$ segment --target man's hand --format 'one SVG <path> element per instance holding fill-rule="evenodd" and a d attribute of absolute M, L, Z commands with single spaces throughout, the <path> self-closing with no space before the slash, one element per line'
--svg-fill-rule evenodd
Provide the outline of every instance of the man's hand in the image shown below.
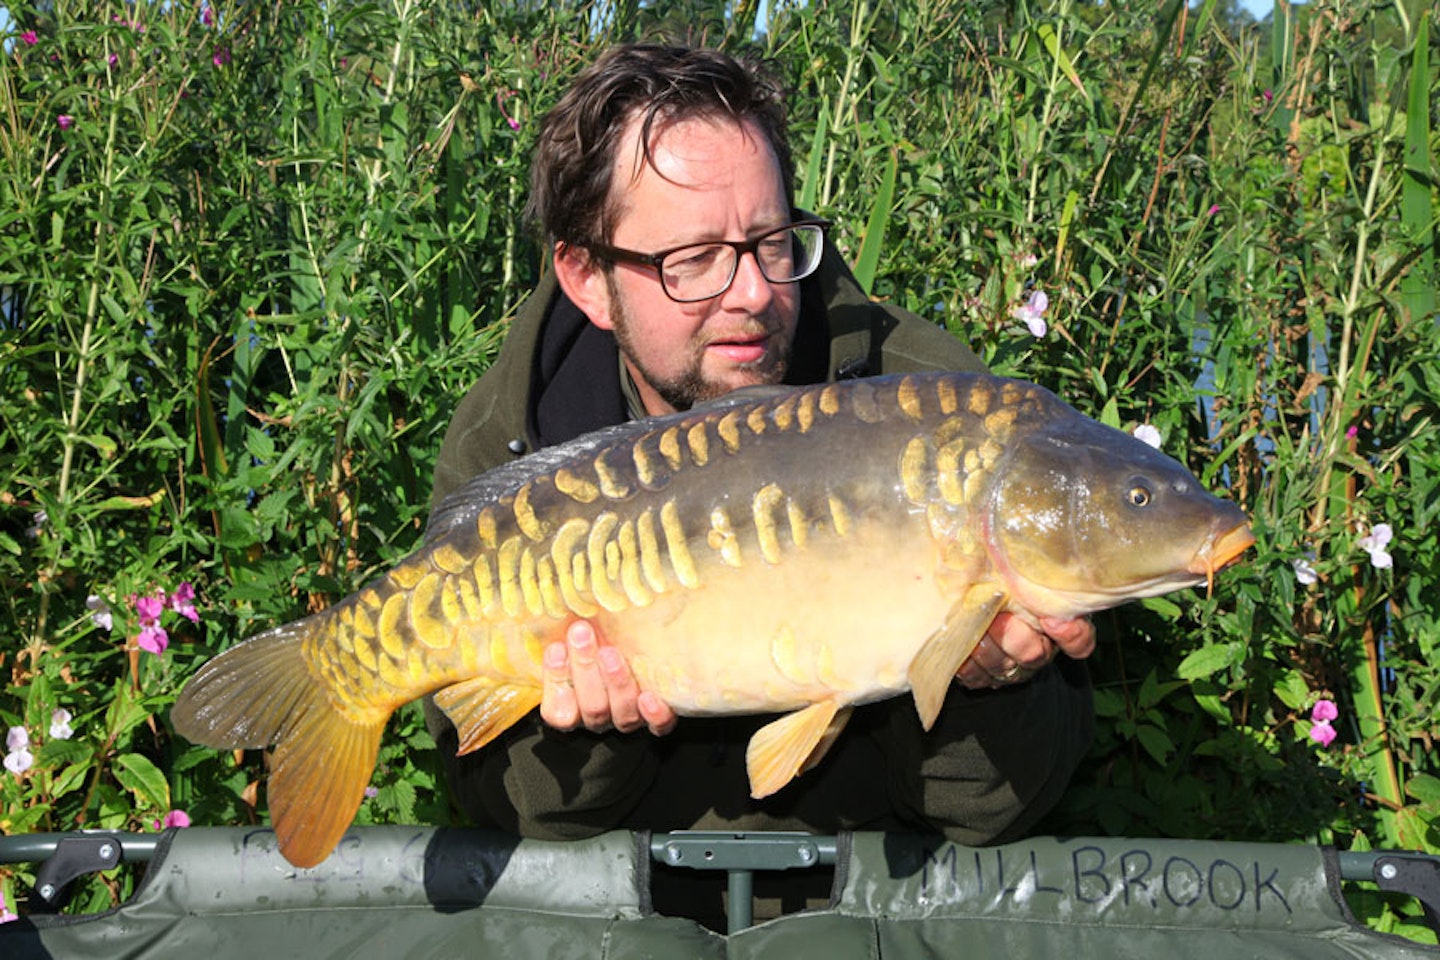
<path fill-rule="evenodd" d="M 543 652 L 544 684 L 540 716 L 551 727 L 568 731 L 582 726 L 593 732 L 616 731 L 631 732 L 647 726 L 654 735 L 663 735 L 673 730 L 677 720 L 676 713 L 654 693 L 640 689 L 626 661 L 615 646 L 605 644 L 592 622 L 578 619 L 569 626 L 565 641 L 550 644 Z"/>
<path fill-rule="evenodd" d="M 1067 620 L 1041 617 L 1040 624 L 1043 632 L 1037 631 L 1022 619 L 1003 611 L 997 617 L 976 648 L 957 673 L 957 679 L 968 689 L 986 689 L 1027 681 L 1052 660 L 1059 651 L 1075 659 L 1088 657 L 1095 648 L 1095 633 L 1092 623 L 1086 618 Z"/>

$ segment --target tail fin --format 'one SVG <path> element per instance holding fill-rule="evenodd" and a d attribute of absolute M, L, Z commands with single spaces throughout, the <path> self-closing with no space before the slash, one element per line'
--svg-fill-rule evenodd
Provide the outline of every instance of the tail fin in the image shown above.
<path fill-rule="evenodd" d="M 375 723 L 359 723 L 338 711 L 318 676 L 312 673 L 302 654 L 302 643 L 327 617 L 325 612 L 272 629 L 230 649 L 203 665 L 186 685 L 170 714 L 176 730 L 194 742 L 219 749 L 275 747 L 269 778 L 268 796 L 272 822 L 282 854 L 297 867 L 315 866 L 330 854 L 353 819 L 373 771 L 386 716 Z"/>

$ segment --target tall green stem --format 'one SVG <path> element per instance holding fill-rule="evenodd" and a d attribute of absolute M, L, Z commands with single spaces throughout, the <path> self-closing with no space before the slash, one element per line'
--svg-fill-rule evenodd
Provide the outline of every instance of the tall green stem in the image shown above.
<path fill-rule="evenodd" d="M 77 357 L 75 380 L 72 388 L 69 409 L 64 416 L 65 434 L 62 441 L 62 460 L 55 501 L 63 511 L 67 502 L 73 470 L 92 341 L 99 310 L 106 233 L 110 218 L 110 206 L 114 175 L 115 143 L 118 132 L 119 105 L 112 97 L 106 143 L 92 257 L 91 279 Z M 46 634 L 51 593 L 47 590 L 41 593 L 39 610 L 30 644 L 33 650 L 41 645 Z M 58 543 L 44 579 L 50 583 L 58 571 L 64 545 Z"/>
<path fill-rule="evenodd" d="M 1355 328 L 1368 261 L 1370 239 L 1385 159 L 1384 139 L 1378 137 L 1375 158 L 1357 226 L 1356 245 L 1348 289 L 1343 300 L 1339 355 L 1335 372 L 1335 398 L 1331 406 L 1321 482 L 1317 488 L 1316 521 L 1342 526 L 1348 522 L 1356 493 L 1354 476 L 1335 477 L 1335 462 L 1359 402 L 1357 384 L 1362 383 L 1383 312 L 1375 309 L 1358 342 Z M 1361 639 L 1361 649 L 1349 656 L 1349 680 L 1362 746 L 1372 760 L 1372 788 L 1386 809 L 1379 815 L 1387 844 L 1400 845 L 1398 821 L 1391 811 L 1403 805 L 1404 797 L 1397 764 L 1389 744 L 1380 673 L 1379 638 L 1368 618 Z M 1364 587 L 1357 582 L 1352 589 L 1356 611 L 1363 609 Z"/>

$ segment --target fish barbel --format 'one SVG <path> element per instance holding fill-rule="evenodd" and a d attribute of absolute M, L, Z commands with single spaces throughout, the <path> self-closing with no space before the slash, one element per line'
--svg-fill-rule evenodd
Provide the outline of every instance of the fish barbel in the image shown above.
<path fill-rule="evenodd" d="M 810 387 L 739 391 L 702 408 L 598 431 L 482 474 L 447 498 L 432 517 L 424 546 L 360 590 L 324 611 L 260 634 L 206 662 L 186 685 L 171 714 L 176 730 L 195 742 L 223 749 L 274 747 L 267 788 L 272 821 L 283 855 L 300 867 L 327 857 L 353 818 L 373 771 L 384 725 L 397 707 L 430 692 L 458 728 L 461 753 L 478 750 L 541 703 L 542 649 L 578 618 L 590 618 L 625 657 L 641 687 L 656 693 L 682 715 L 785 713 L 756 732 L 746 752 L 751 793 L 766 797 L 819 761 L 855 706 L 911 691 L 922 724 L 929 729 L 958 670 L 998 612 L 1066 618 L 1203 583 L 1255 542 L 1243 511 L 1205 492 L 1184 466 L 1136 439 L 1082 415 L 1036 384 L 984 375 L 941 373 L 876 377 Z"/>

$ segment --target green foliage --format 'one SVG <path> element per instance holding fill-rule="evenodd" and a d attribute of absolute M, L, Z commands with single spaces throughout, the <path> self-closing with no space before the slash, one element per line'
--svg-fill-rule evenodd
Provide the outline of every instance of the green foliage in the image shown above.
<path fill-rule="evenodd" d="M 173 737 L 164 717 L 186 675 L 216 649 L 338 599 L 415 546 L 426 514 L 430 470 L 452 405 L 488 362 L 540 265 L 521 218 L 533 124 L 578 68 L 616 37 L 684 34 L 774 57 L 790 81 L 802 204 L 829 219 L 876 295 L 930 317 L 973 344 L 996 371 L 1040 381 L 1107 423 L 1157 427 L 1165 448 L 1254 515 L 1258 547 L 1204 591 L 1133 605 L 1098 618 L 1096 747 L 1048 830 L 1440 848 L 1436 728 L 1440 481 L 1440 339 L 1434 315 L 1436 225 L 1435 28 L 1425 4 L 1321 0 L 1257 28 L 1227 4 L 978 4 L 939 0 L 751 4 L 691 1 L 685 4 L 269 4 L 16 5 L 0 68 L 0 654 L 9 677 L 0 723 L 29 731 L 33 765 L 0 780 L 0 828 L 8 832 L 94 825 L 148 829 L 171 808 L 208 823 L 246 822 L 263 812 L 261 756 L 220 756 Z M 448 820 L 430 743 L 413 707 L 392 722 L 362 821 Z M 129 597 L 173 590 L 194 583 L 199 624 L 166 610 L 171 645 L 159 657 L 136 646 L 143 625 Z M 1356 905 L 1376 926 L 1414 934 L 1413 907 L 1372 896 Z M 1311 709 L 1321 698 L 1338 704 L 1335 743 L 1311 742 Z M 1016 313 L 1038 291 L 1048 296 L 1047 333 L 1037 338 Z M 1390 523 L 1392 566 L 1375 565 L 1361 538 Z M 73 738 L 46 735 L 56 708 L 72 713 Z M 114 630 L 93 623 L 88 595 L 109 603 Z M 126 892 L 116 877 L 86 893 L 91 904 Z"/>

